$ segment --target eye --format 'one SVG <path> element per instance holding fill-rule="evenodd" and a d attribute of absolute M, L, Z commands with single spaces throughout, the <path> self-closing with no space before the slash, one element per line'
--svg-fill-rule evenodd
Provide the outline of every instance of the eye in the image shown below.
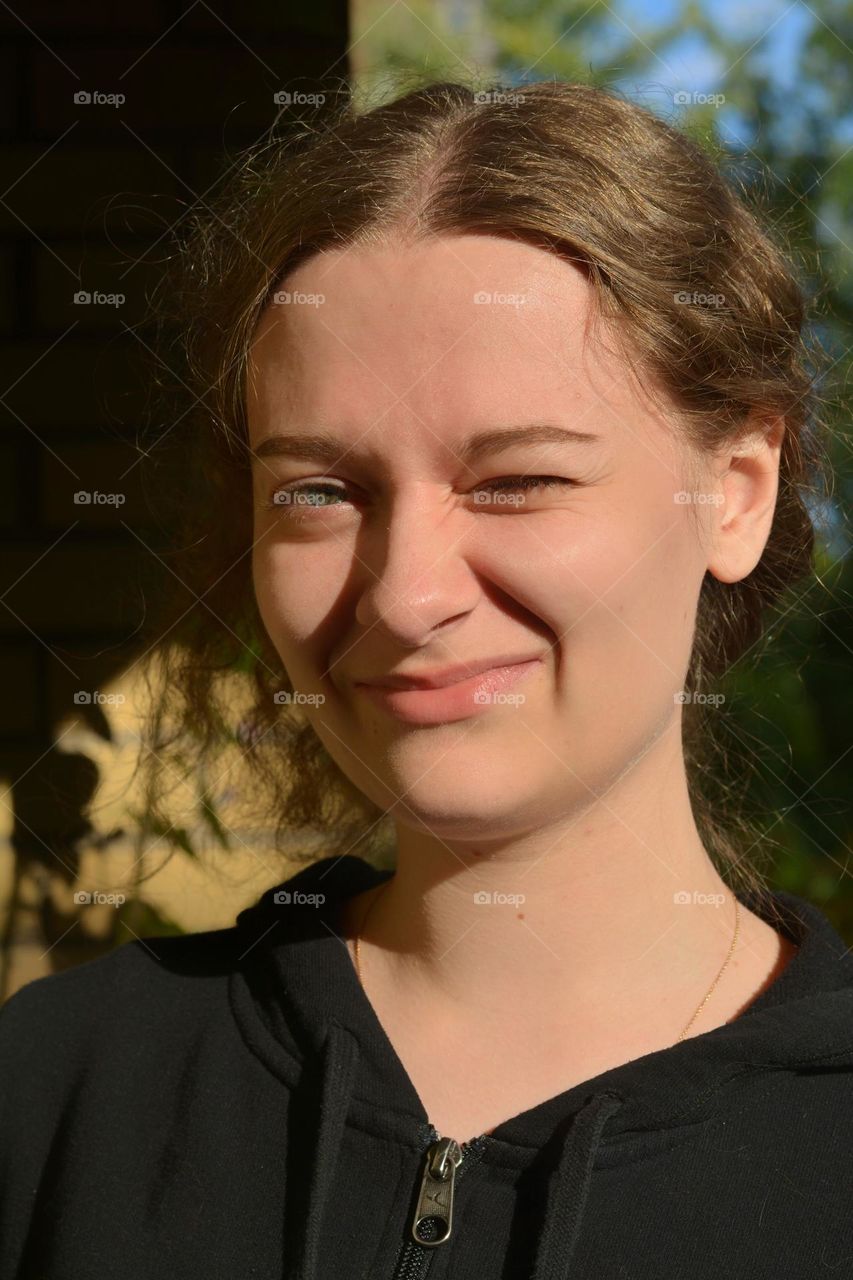
<path fill-rule="evenodd" d="M 346 497 L 347 487 L 327 481 L 305 481 L 294 484 L 278 486 L 267 500 L 262 503 L 263 508 L 291 515 L 302 515 L 314 509 L 340 505 L 339 500 Z"/>
<path fill-rule="evenodd" d="M 514 477 L 501 477 L 487 483 L 479 488 L 504 488 L 509 487 L 513 488 L 528 489 L 558 485 L 571 485 L 576 482 L 568 478 L 546 475 L 541 476 L 533 475 L 523 475 Z"/>
<path fill-rule="evenodd" d="M 577 482 L 566 477 L 550 476 L 523 475 L 514 477 L 501 477 L 484 483 L 472 491 L 476 505 L 504 505 L 508 508 L 519 508 L 524 506 L 526 493 L 557 487 L 574 487 Z M 493 496 L 490 501 L 487 496 L 490 492 Z"/>

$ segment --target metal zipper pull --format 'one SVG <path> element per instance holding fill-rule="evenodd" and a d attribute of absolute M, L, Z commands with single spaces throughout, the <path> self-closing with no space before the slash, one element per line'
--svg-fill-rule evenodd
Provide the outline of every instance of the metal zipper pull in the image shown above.
<path fill-rule="evenodd" d="M 442 1138 L 427 1149 L 424 1172 L 412 1227 L 412 1237 L 421 1246 L 432 1247 L 446 1242 L 451 1235 L 453 1199 L 456 1170 L 464 1156 L 458 1143 L 453 1138 Z"/>

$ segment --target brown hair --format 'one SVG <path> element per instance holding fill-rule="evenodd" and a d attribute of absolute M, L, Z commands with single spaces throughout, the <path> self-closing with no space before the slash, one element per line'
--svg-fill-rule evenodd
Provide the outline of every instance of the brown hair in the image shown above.
<path fill-rule="evenodd" d="M 165 519 L 180 531 L 163 554 L 181 587 L 150 621 L 149 635 L 157 650 L 159 676 L 143 760 L 149 825 L 162 832 L 168 824 L 160 807 L 170 772 L 214 763 L 228 745 L 237 750 L 250 812 L 275 820 L 277 844 L 293 857 L 300 828 L 315 830 L 323 854 L 350 850 L 369 856 L 389 849 L 390 821 L 340 772 L 301 713 L 273 701 L 273 691 L 293 689 L 258 615 L 251 582 L 252 513 L 245 402 L 247 352 L 261 312 L 288 271 L 319 250 L 382 240 L 478 231 L 515 236 L 571 256 L 589 275 L 597 315 L 610 323 L 633 367 L 667 392 L 683 426 L 685 443 L 700 454 L 736 437 L 751 411 L 785 417 L 778 499 L 769 540 L 758 565 L 744 580 L 726 585 L 707 573 L 701 591 L 686 694 L 702 692 L 763 636 L 765 608 L 810 570 L 814 533 L 804 498 L 825 479 L 815 375 L 803 333 L 807 303 L 794 267 L 707 145 L 611 91 L 580 83 L 548 82 L 476 92 L 464 84 L 445 82 L 420 87 L 374 109 L 358 111 L 348 101 L 281 135 L 278 129 L 241 156 L 216 200 L 193 212 L 175 264 L 155 301 L 164 337 L 161 351 L 193 398 L 178 416 L 175 386 L 168 385 L 170 413 L 178 418 L 156 446 L 162 475 L 175 477 L 181 488 Z M 715 727 L 702 702 L 688 701 L 683 708 L 685 760 L 697 824 L 710 855 L 748 888 L 763 884 L 752 859 L 743 858 L 757 836 L 732 801 Z"/>

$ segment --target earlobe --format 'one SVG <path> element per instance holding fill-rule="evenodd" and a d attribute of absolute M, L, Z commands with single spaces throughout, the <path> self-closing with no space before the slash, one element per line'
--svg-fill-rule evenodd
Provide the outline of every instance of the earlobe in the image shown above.
<path fill-rule="evenodd" d="M 737 440 L 733 448 L 717 456 L 722 470 L 718 471 L 720 500 L 712 512 L 713 529 L 708 569 L 720 582 L 737 582 L 749 575 L 759 563 L 771 530 L 778 492 L 779 468 L 785 421 L 780 417 L 775 417 Z"/>

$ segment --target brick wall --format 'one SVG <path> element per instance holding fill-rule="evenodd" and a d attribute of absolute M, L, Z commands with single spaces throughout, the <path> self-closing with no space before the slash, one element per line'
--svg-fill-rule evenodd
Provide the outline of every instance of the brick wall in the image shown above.
<path fill-rule="evenodd" d="M 0 8 L 0 121 L 6 158 L 0 213 L 0 303 L 2 412 L 0 514 L 5 542 L 0 638 L 3 658 L 1 767 L 14 826 L 7 824 L 0 892 L 4 955 L 17 934 L 32 934 L 53 965 L 63 964 L 64 933 L 75 935 L 75 962 L 89 954 L 78 933 L 38 898 L 46 871 L 73 880 L 83 804 L 93 785 L 91 763 L 56 749 L 56 726 L 72 711 L 104 731 L 98 706 L 74 706 L 74 692 L 102 689 L 132 658 L 143 607 L 137 577 L 145 551 L 125 524 L 146 537 L 147 516 L 142 489 L 144 464 L 134 447 L 146 377 L 139 340 L 128 328 L 138 320 L 156 267 L 159 236 L 216 178 L 223 155 L 255 140 L 277 113 L 272 94 L 279 89 L 320 90 L 329 77 L 346 76 L 347 14 L 344 0 L 316 0 L 310 5 L 286 5 L 254 0 L 121 5 L 104 1 L 41 3 Z M 123 505 L 74 502 L 75 492 L 123 493 Z M 125 296 L 122 304 L 74 302 L 79 293 Z"/>

